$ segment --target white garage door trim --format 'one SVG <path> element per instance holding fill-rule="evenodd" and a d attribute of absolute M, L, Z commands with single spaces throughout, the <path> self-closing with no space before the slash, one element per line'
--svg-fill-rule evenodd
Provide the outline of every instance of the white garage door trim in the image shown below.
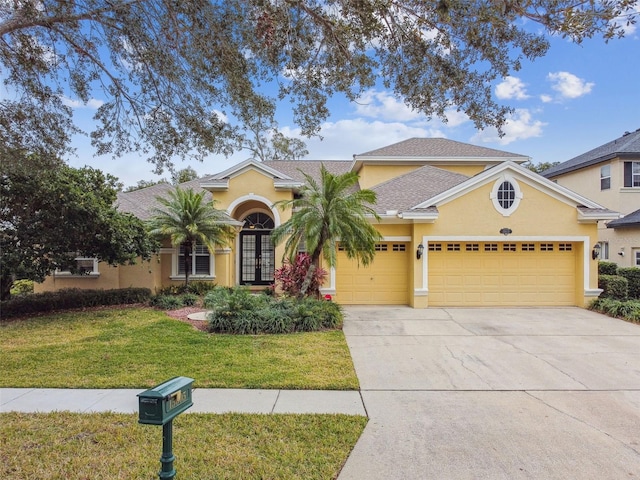
<path fill-rule="evenodd" d="M 589 285 L 591 260 L 590 255 L 591 249 L 589 236 L 507 236 L 501 235 L 499 236 L 423 236 L 421 242 L 424 246 L 424 254 L 421 259 L 422 263 L 422 274 L 421 287 L 415 288 L 414 295 L 419 296 L 423 296 L 428 295 L 428 279 L 429 265 L 428 244 L 436 242 L 494 242 L 498 243 L 505 242 L 556 242 L 579 243 L 583 243 L 583 287 L 585 296 L 596 296 L 601 293 L 601 289 L 590 289 Z"/>
<path fill-rule="evenodd" d="M 319 288 L 322 295 L 328 294 L 332 295 L 336 295 L 336 270 L 335 266 L 329 269 L 329 285 L 325 287 Z M 398 242 L 399 243 L 411 243 L 411 236 L 384 236 L 380 243 Z M 336 241 L 339 242 L 339 239 Z"/>

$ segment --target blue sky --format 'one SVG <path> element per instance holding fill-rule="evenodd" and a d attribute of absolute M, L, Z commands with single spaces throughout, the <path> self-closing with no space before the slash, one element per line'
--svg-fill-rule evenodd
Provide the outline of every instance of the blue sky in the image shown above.
<path fill-rule="evenodd" d="M 499 139 L 494 129 L 477 131 L 464 115 L 452 111 L 447 124 L 435 120 L 429 121 L 409 109 L 389 92 L 379 89 L 371 89 L 355 104 L 336 98 L 330 104 L 332 114 L 320 132 L 324 140 L 304 139 L 310 154 L 305 158 L 312 160 L 349 160 L 355 154 L 362 153 L 413 137 L 442 137 L 529 156 L 535 163 L 567 160 L 640 127 L 640 27 L 629 28 L 626 37 L 605 43 L 602 39 L 587 40 L 581 46 L 559 38 L 553 38 L 547 55 L 533 62 L 524 61 L 522 70 L 494 85 L 494 91 L 499 101 L 516 110 L 504 128 L 506 135 Z M 109 157 L 95 157 L 87 139 L 77 137 L 78 156 L 67 159 L 72 166 L 90 165 L 117 176 L 126 186 L 133 185 L 139 180 L 155 180 L 169 175 L 156 176 L 152 172 L 152 166 L 143 159 L 132 155 L 114 160 Z M 245 150 L 229 158 L 213 156 L 204 162 L 176 162 L 177 168 L 192 167 L 201 175 L 217 173 L 249 157 Z M 79 121 L 87 121 L 98 102 L 81 105 L 70 100 Z M 297 136 L 298 129 L 289 123 L 285 111 L 278 120 L 281 128 L 287 136 Z"/>

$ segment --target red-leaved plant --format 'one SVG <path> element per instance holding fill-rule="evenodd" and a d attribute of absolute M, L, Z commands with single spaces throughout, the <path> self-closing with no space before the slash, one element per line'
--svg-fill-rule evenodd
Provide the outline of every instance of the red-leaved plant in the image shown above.
<path fill-rule="evenodd" d="M 327 276 L 327 272 L 321 268 L 315 268 L 308 279 L 307 275 L 312 264 L 311 256 L 306 253 L 299 253 L 296 257 L 293 263 L 286 259 L 283 266 L 275 271 L 274 278 L 276 285 L 279 286 L 283 293 L 297 297 L 302 295 L 303 286 L 306 280 L 308 284 L 306 291 L 307 296 L 319 297 L 319 289 Z"/>

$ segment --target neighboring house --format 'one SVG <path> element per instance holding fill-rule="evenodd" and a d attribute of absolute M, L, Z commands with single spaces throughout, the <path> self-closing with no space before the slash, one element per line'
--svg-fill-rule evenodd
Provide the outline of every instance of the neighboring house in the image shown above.
<path fill-rule="evenodd" d="M 414 138 L 342 161 L 245 161 L 217 174 L 183 185 L 206 189 L 222 210 L 239 225 L 235 245 L 209 254 L 206 250 L 197 251 L 192 279 L 210 280 L 224 286 L 249 285 L 256 288 L 273 284 L 273 272 L 282 262 L 283 246 L 272 246 L 270 231 L 290 218 L 290 212 L 273 208 L 275 201 L 293 198 L 304 181 L 303 172 L 317 177 L 322 163 L 331 173 L 358 172 L 360 188 L 370 188 L 378 194 L 375 208 L 382 220 L 371 219 L 385 239 L 377 245 L 374 263 L 365 268 L 338 251 L 337 263 L 321 291 L 343 304 L 404 304 L 419 308 L 431 306 L 552 305 L 584 306 L 601 292 L 597 287 L 597 261 L 592 258 L 592 249 L 597 240 L 597 222 L 617 218 L 618 214 L 521 166 L 529 157 L 444 139 Z M 157 288 L 182 281 L 180 250 L 166 245 L 152 262 L 132 267 L 100 267 L 99 276 L 112 269 L 122 271 L 117 284 L 75 278 L 74 287 L 83 282 L 107 288 L 135 285 Z M 147 219 L 156 197 L 172 186 L 158 185 L 119 196 L 119 208 Z M 60 278 L 56 287 L 47 279 L 44 289 L 61 288 Z"/>
<path fill-rule="evenodd" d="M 633 132 L 628 132 L 616 139 L 565 162 L 559 164 L 543 172 L 543 176 L 582 195 L 589 197 L 604 206 L 620 213 L 622 217 L 611 221 L 602 221 L 599 225 L 598 237 L 601 247 L 600 259 L 614 262 L 623 267 L 636 266 L 640 267 L 640 129 Z"/>

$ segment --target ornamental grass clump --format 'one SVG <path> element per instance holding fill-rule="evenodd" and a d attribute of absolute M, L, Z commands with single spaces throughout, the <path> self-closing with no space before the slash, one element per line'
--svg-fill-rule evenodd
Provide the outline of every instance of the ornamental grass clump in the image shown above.
<path fill-rule="evenodd" d="M 592 310 L 600 312 L 610 316 L 640 323 L 640 301 L 634 300 L 623 301 L 611 298 L 604 297 L 600 297 L 592 303 L 589 307 Z"/>

